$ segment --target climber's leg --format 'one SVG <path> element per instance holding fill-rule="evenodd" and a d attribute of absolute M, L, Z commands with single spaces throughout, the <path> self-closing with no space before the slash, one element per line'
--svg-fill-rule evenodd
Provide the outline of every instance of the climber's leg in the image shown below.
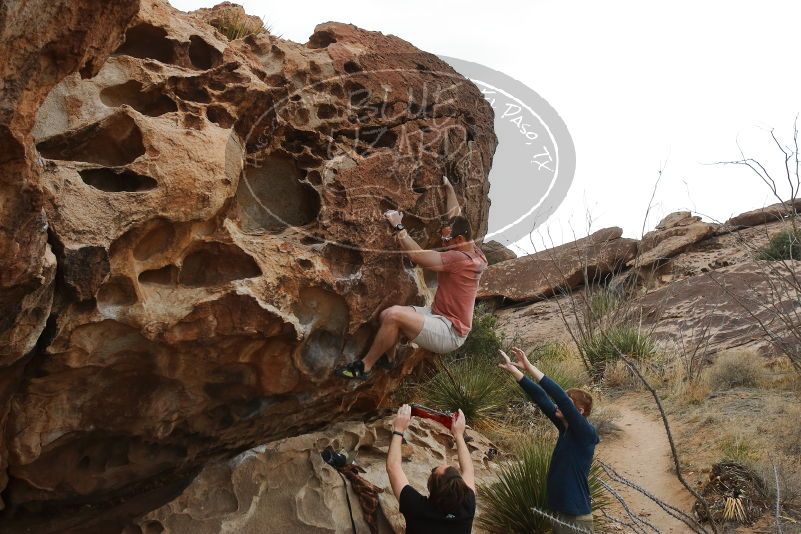
<path fill-rule="evenodd" d="M 380 327 L 368 352 L 362 360 L 365 372 L 369 372 L 375 363 L 383 354 L 396 349 L 399 338 L 401 334 L 410 339 L 416 338 L 424 326 L 424 317 L 419 313 L 409 306 L 396 306 L 385 309 L 379 316 Z"/>
<path fill-rule="evenodd" d="M 394 351 L 401 334 L 410 339 L 414 339 L 422 330 L 425 318 L 413 308 L 409 306 L 393 306 L 383 311 L 379 317 L 380 326 L 368 352 L 362 360 L 354 362 L 338 370 L 337 374 L 344 378 L 356 378 L 363 379 L 372 369 L 377 360 L 384 354 L 388 352 L 394 358 Z"/>

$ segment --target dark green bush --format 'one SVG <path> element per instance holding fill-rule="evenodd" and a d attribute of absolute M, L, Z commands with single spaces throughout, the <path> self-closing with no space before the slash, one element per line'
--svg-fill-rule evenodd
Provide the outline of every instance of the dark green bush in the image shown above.
<path fill-rule="evenodd" d="M 766 261 L 787 260 L 801 260 L 801 230 L 797 229 L 788 229 L 775 234 L 770 240 L 767 246 L 760 251 L 757 255 L 757 259 Z"/>
<path fill-rule="evenodd" d="M 467 357 L 478 357 L 492 360 L 497 362 L 499 357 L 497 351 L 503 347 L 501 335 L 496 331 L 497 319 L 494 315 L 486 310 L 481 306 L 477 306 L 474 311 L 472 328 L 464 344 L 457 350 L 447 355 L 446 359 L 461 359 Z"/>

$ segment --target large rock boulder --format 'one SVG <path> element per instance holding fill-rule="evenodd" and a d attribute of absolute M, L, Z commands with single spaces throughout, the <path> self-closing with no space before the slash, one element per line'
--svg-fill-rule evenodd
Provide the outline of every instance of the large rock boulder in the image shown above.
<path fill-rule="evenodd" d="M 486 227 L 488 174 L 495 145 L 492 110 L 476 87 L 437 58 L 398 38 L 334 22 L 318 26 L 307 44 L 297 44 L 264 33 L 230 42 L 199 16 L 179 12 L 161 0 L 147 0 L 130 23 L 110 7 L 71 11 L 93 21 L 92 61 L 69 56 L 81 50 L 74 41 L 60 42 L 55 51 L 69 57 L 68 76 L 51 91 L 44 80 L 36 91 L 44 101 L 33 124 L 37 103 L 31 98 L 24 104 L 39 154 L 19 140 L 14 156 L 19 168 L 42 166 L 38 204 L 26 200 L 25 217 L 4 213 L 4 228 L 29 228 L 22 252 L 2 256 L 18 273 L 10 276 L 4 264 L 2 287 L 18 287 L 17 307 L 5 306 L 4 325 L 26 324 L 17 353 L 38 344 L 21 377 L 6 372 L 2 379 L 17 386 L 5 435 L 10 480 L 5 495 L 17 511 L 36 510 L 63 517 L 66 505 L 126 502 L 127 513 L 137 513 L 136 499 L 152 506 L 158 488 L 190 476 L 208 459 L 233 454 L 266 441 L 304 433 L 343 418 L 372 411 L 425 354 L 408 349 L 402 366 L 359 386 L 332 378 L 332 369 L 362 354 L 374 333 L 378 313 L 391 304 L 421 304 L 431 295 L 423 276 L 403 262 L 381 213 L 390 207 L 404 210 L 409 230 L 422 246 L 435 244 L 445 204 L 440 175 L 448 173 L 462 200 L 465 214 L 481 233 Z M 31 9 L 28 28 L 64 25 L 49 8 L 41 21 Z M 3 209 L 28 187 L 12 181 L 2 192 Z M 32 61 L 59 57 L 44 39 Z M 47 291 L 56 263 L 59 275 L 52 312 Z M 47 253 L 45 222 L 54 255 Z M 103 64 L 101 52 L 114 51 Z M 49 327 L 40 334 L 49 311 Z"/>
<path fill-rule="evenodd" d="M 679 253 L 715 233 L 718 227 L 717 225 L 703 222 L 700 217 L 694 216 L 689 212 L 676 212 L 670 214 L 657 224 L 656 229 L 644 235 L 640 242 L 636 258 L 629 262 L 629 266 L 641 269 L 664 262 Z"/>
<path fill-rule="evenodd" d="M 67 75 L 74 72 L 78 76 L 91 77 L 121 40 L 125 26 L 135 13 L 137 3 L 131 0 L 70 0 L 27 1 L 7 0 L 0 4 L 0 158 L 0 432 L 7 437 L 10 398 L 20 387 L 25 366 L 44 329 L 52 307 L 56 270 L 56 259 L 48 242 L 48 224 L 44 209 L 45 197 L 42 188 L 42 165 L 36 153 L 32 135 L 37 110 L 51 89 Z M 9 454 L 7 439 L 0 439 L 0 491 L 6 487 Z M 0 498 L 0 510 L 5 502 Z"/>
<path fill-rule="evenodd" d="M 326 430 L 286 439 L 250 450 L 229 461 L 212 463 L 204 468 L 195 480 L 173 501 L 137 520 L 126 532 L 162 532 L 166 534 L 220 534 L 229 532 L 254 533 L 314 532 L 351 533 L 351 526 L 343 482 L 334 469 L 323 462 L 320 451 L 328 445 L 347 452 L 366 472 L 361 476 L 384 491 L 379 496 L 380 507 L 378 521 L 379 532 L 403 534 L 405 523 L 392 492 L 385 469 L 385 461 L 391 435 L 391 418 L 370 423 L 346 422 L 333 425 Z M 402 448 L 404 470 L 411 484 L 423 494 L 427 494 L 427 480 L 433 468 L 444 463 L 458 466 L 454 442 L 449 432 L 436 422 L 414 419 L 407 433 L 408 440 Z M 497 451 L 485 438 L 473 431 L 467 430 L 472 439 L 469 444 L 478 483 L 489 483 L 495 478 L 491 471 Z M 351 489 L 349 495 L 357 532 L 370 532 L 356 496 Z M 482 513 L 479 499 L 477 514 Z"/>
<path fill-rule="evenodd" d="M 767 244 L 773 235 L 790 228 L 790 221 L 780 221 L 707 237 L 674 256 L 642 286 L 629 285 L 627 280 L 621 286 L 621 295 L 625 296 L 622 310 L 635 317 L 644 329 L 660 340 L 669 351 L 699 351 L 698 355 L 711 356 L 718 352 L 733 348 L 749 348 L 767 354 L 781 354 L 783 348 L 798 346 L 793 333 L 801 326 L 797 318 L 801 310 L 797 280 L 801 273 L 801 262 L 770 262 L 754 260 L 755 252 Z M 575 333 L 585 314 L 586 298 L 579 290 L 570 296 L 560 296 L 497 311 L 499 329 L 506 337 L 533 346 L 553 341 L 574 342 L 569 332 Z M 621 276 L 636 273 L 625 270 Z M 761 324 L 772 333 L 768 336 Z"/>
<path fill-rule="evenodd" d="M 32 350 L 44 326 L 50 309 L 55 271 L 55 259 L 47 243 L 47 221 L 44 214 L 41 184 L 41 163 L 37 157 L 31 135 L 37 110 L 53 86 L 70 73 L 87 77 L 93 75 L 121 38 L 124 26 L 135 13 L 136 4 L 133 0 L 93 1 L 38 1 L 26 2 L 11 0 L 0 5 L 0 97 L 0 250 L 3 262 L 0 271 L 0 365 L 7 367 Z"/>
<path fill-rule="evenodd" d="M 504 261 L 517 258 L 517 255 L 511 250 L 502 244 L 496 241 L 490 241 L 481 243 L 480 247 L 487 259 L 488 264 L 491 265 Z"/>
<path fill-rule="evenodd" d="M 801 275 L 801 261 L 789 261 L 780 267 L 764 261 L 746 259 L 739 263 L 722 267 L 672 282 L 635 300 L 630 306 L 639 311 L 638 315 L 647 330 L 676 350 L 694 351 L 697 347 L 703 354 L 710 355 L 731 348 L 750 348 L 770 354 L 777 354 L 782 344 L 797 345 L 797 331 L 801 325 L 798 319 L 801 309 L 800 294 L 797 281 Z"/>
<path fill-rule="evenodd" d="M 601 282 L 610 274 L 622 268 L 627 262 L 635 257 L 637 246 L 637 240 L 622 238 L 622 228 L 608 228 L 596 232 L 585 238 L 513 260 L 505 261 L 489 267 L 482 276 L 478 295 L 479 299 L 500 298 L 512 301 L 530 301 L 549 297 L 562 290 L 570 290 L 590 282 Z"/>
<path fill-rule="evenodd" d="M 722 227 L 728 229 L 746 228 L 781 221 L 801 211 L 801 199 L 797 198 L 783 203 L 778 203 L 754 210 L 748 211 L 732 217 Z"/>

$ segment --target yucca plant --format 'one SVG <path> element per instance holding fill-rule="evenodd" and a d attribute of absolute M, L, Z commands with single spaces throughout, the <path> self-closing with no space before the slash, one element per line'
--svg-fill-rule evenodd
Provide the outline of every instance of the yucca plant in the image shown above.
<path fill-rule="evenodd" d="M 436 360 L 434 373 L 417 387 L 417 397 L 426 405 L 440 410 L 452 412 L 461 408 L 468 422 L 475 426 L 481 427 L 483 423 L 491 422 L 502 415 L 510 401 L 516 397 L 518 389 L 505 373 L 497 367 L 497 363 L 483 358 L 470 357 L 461 359 L 446 361 Z"/>
<path fill-rule="evenodd" d="M 607 364 L 617 360 L 619 356 L 618 350 L 626 356 L 635 360 L 648 360 L 656 354 L 656 347 L 654 342 L 647 333 L 634 326 L 628 325 L 616 325 L 605 331 L 600 331 L 581 342 L 580 349 L 590 364 L 593 378 L 598 379 L 602 377 Z"/>
<path fill-rule="evenodd" d="M 521 447 L 518 453 L 518 458 L 500 467 L 497 482 L 478 486 L 479 498 L 483 504 L 481 515 L 477 519 L 478 525 L 491 532 L 517 534 L 538 534 L 550 531 L 550 522 L 545 516 L 534 511 L 535 509 L 548 512 L 547 499 L 547 475 L 554 442 L 543 440 L 533 440 Z M 608 506 L 608 498 L 601 484 L 601 468 L 594 464 L 591 469 L 589 480 L 593 508 L 597 510 Z"/>
<path fill-rule="evenodd" d="M 766 247 L 760 250 L 756 255 L 757 259 L 766 261 L 789 260 L 801 260 L 801 229 L 794 228 L 781 231 L 772 237 Z"/>

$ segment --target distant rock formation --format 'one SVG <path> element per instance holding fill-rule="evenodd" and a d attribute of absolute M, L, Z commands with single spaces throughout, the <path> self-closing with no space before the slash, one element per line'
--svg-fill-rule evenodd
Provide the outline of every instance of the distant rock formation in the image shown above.
<path fill-rule="evenodd" d="M 637 249 L 637 240 L 622 238 L 622 228 L 610 228 L 600 230 L 585 238 L 566 244 L 491 266 L 481 277 L 478 299 L 499 298 L 517 302 L 536 300 L 549 297 L 561 290 L 569 290 L 584 285 L 586 281 L 597 282 L 623 268 L 627 262 L 635 257 Z"/>
<path fill-rule="evenodd" d="M 738 224 L 715 225 L 704 223 L 686 213 L 671 214 L 640 242 L 640 255 L 606 285 L 624 297 L 625 305 L 637 318 L 638 324 L 669 348 L 692 351 L 697 347 L 709 356 L 728 349 L 751 349 L 766 354 L 777 354 L 777 343 L 797 343 L 786 322 L 801 313 L 801 305 L 794 290 L 781 289 L 780 278 L 794 276 L 801 279 L 801 261 L 786 260 L 780 269 L 771 268 L 769 262 L 756 261 L 754 251 L 766 246 L 772 236 L 791 227 L 791 222 L 778 215 L 780 205 L 747 213 L 733 218 Z M 557 340 L 572 342 L 564 320 L 575 326 L 575 312 L 580 311 L 583 300 L 562 296 L 544 299 L 536 295 L 531 301 L 497 311 L 499 329 L 510 337 L 516 337 L 520 342 L 536 345 Z M 497 280 L 496 284 L 521 284 L 513 266 L 507 282 Z M 586 263 L 592 267 L 596 249 L 587 245 Z M 773 336 L 766 336 L 759 322 L 770 326 Z M 582 283 L 573 287 L 574 294 L 587 290 Z M 580 248 L 581 240 L 564 247 Z M 500 264 L 511 265 L 526 258 Z"/>
<path fill-rule="evenodd" d="M 396 37 L 333 22 L 319 25 L 305 45 L 262 33 L 231 41 L 205 22 L 214 13 L 182 14 L 163 0 L 132 2 L 78 2 L 6 2 L 0 10 L 4 85 L 0 119 L 1 161 L 0 296 L 0 407 L 6 431 L 0 445 L 0 487 L 17 517 L 63 517 L 80 504 L 111 508 L 124 500 L 129 514 L 158 502 L 160 489 L 188 478 L 210 458 L 225 457 L 267 441 L 308 432 L 341 419 L 373 411 L 425 354 L 409 351 L 401 367 L 357 388 L 330 377 L 333 369 L 358 355 L 370 341 L 378 313 L 393 303 L 422 304 L 431 293 L 422 274 L 402 261 L 382 214 L 388 207 L 404 210 L 406 226 L 423 247 L 436 244 L 445 201 L 440 182 L 443 172 L 451 177 L 469 220 L 480 233 L 486 229 L 488 175 L 496 143 L 492 111 L 477 88 L 437 58 Z"/>
<path fill-rule="evenodd" d="M 504 261 L 517 258 L 517 255 L 511 250 L 506 247 L 502 244 L 496 241 L 489 241 L 481 244 L 480 248 L 486 257 L 489 265 L 493 265 Z"/>
<path fill-rule="evenodd" d="M 785 203 L 778 203 L 762 208 L 742 213 L 727 220 L 724 227 L 728 229 L 735 228 L 744 228 L 766 224 L 779 221 L 795 213 L 801 211 L 801 199 L 795 199 L 791 202 Z"/>
<path fill-rule="evenodd" d="M 702 222 L 700 216 L 694 216 L 689 212 L 683 211 L 670 214 L 657 224 L 655 230 L 645 234 L 639 244 L 636 258 L 627 263 L 636 268 L 647 268 L 656 263 L 667 260 L 696 243 L 713 234 L 719 226 L 713 224 Z"/>

